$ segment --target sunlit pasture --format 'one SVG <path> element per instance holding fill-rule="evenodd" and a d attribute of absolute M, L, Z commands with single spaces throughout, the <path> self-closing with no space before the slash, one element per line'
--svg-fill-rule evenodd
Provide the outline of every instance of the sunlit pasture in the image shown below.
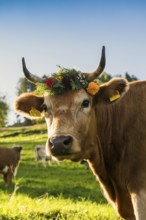
<path fill-rule="evenodd" d="M 39 124 L 30 127 L 6 128 L 0 130 L 0 146 L 7 146 L 11 147 L 13 144 L 20 145 L 23 147 L 21 160 L 17 174 L 8 188 L 5 187 L 2 175 L 0 177 L 0 220 L 21 219 L 26 220 L 30 220 L 34 219 L 39 220 L 47 219 L 58 220 L 91 220 L 95 219 L 100 220 L 117 220 L 119 219 L 111 206 L 106 201 L 102 195 L 99 185 L 91 171 L 85 168 L 83 164 L 66 161 L 61 162 L 61 166 L 59 166 L 55 163 L 51 166 L 48 165 L 45 169 L 40 161 L 38 166 L 36 166 L 34 158 L 34 149 L 35 145 L 44 143 L 47 137 L 46 126 L 43 124 Z"/>

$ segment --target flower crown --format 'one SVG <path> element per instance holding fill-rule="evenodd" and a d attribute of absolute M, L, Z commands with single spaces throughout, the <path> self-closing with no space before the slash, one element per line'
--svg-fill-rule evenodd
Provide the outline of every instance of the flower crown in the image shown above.
<path fill-rule="evenodd" d="M 53 73 L 47 80 L 46 78 L 46 83 L 37 83 L 36 93 L 40 95 L 44 94 L 44 92 L 48 92 L 50 96 L 51 95 L 61 95 L 64 91 L 71 90 L 79 90 L 83 88 L 86 89 L 89 94 L 94 95 L 99 91 L 99 86 L 96 80 L 90 82 L 85 76 L 83 73 L 74 69 L 63 68 L 59 66 L 59 70 L 57 73 Z"/>

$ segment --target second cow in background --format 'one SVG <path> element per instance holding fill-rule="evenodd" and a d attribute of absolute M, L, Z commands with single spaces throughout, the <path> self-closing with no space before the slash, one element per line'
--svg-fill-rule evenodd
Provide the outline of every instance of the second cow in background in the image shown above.
<path fill-rule="evenodd" d="M 59 166 L 60 164 L 60 163 L 56 158 L 52 156 L 48 156 L 46 153 L 45 145 L 37 145 L 35 148 L 35 157 L 36 165 L 38 165 L 38 161 L 41 160 L 42 160 L 42 163 L 45 168 L 46 168 L 46 161 L 48 161 L 48 163 L 51 167 L 52 163 L 52 161 L 55 161 Z"/>

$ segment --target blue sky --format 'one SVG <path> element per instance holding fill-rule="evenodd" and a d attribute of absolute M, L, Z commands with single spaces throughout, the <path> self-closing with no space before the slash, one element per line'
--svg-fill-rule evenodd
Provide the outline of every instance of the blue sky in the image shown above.
<path fill-rule="evenodd" d="M 106 45 L 106 52 L 107 62 L 105 71 L 113 75 L 119 74 L 123 74 L 127 71 L 129 74 L 133 74 L 140 79 L 146 79 L 145 71 L 146 71 L 146 0 L 59 0 L 4 0 L 0 0 L 0 89 L 0 94 L 6 94 L 11 108 L 10 119 L 9 117 L 10 124 L 15 120 L 12 108 L 13 103 L 16 97 L 16 89 L 19 78 L 23 76 L 21 59 L 24 55 L 28 67 L 30 71 L 40 76 L 44 74 L 49 74 L 57 70 L 56 64 L 65 67 L 76 67 L 84 71 L 89 71 L 94 69 L 98 63 L 100 56 L 102 45 Z"/>

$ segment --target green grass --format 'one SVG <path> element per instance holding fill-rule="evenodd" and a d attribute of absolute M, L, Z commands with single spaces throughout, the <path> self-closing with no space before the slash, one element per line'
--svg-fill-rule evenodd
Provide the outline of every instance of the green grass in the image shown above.
<path fill-rule="evenodd" d="M 11 146 L 14 144 L 18 144 L 23 146 L 22 157 L 17 174 L 12 183 L 6 190 L 2 177 L 0 175 L 0 220 L 15 220 L 19 219 L 26 220 L 43 220 L 47 219 L 56 220 L 91 220 L 95 219 L 100 220 L 117 220 L 119 219 L 110 205 L 108 205 L 101 192 L 99 185 L 95 179 L 95 177 L 90 170 L 86 170 L 84 166 L 79 164 L 68 161 L 63 161 L 60 166 L 54 163 L 52 167 L 47 166 L 46 170 L 42 165 L 41 162 L 37 168 L 34 160 L 34 147 L 36 144 L 45 143 L 47 137 L 46 126 L 44 125 L 37 125 L 29 127 L 0 129 L 0 146 Z"/>

